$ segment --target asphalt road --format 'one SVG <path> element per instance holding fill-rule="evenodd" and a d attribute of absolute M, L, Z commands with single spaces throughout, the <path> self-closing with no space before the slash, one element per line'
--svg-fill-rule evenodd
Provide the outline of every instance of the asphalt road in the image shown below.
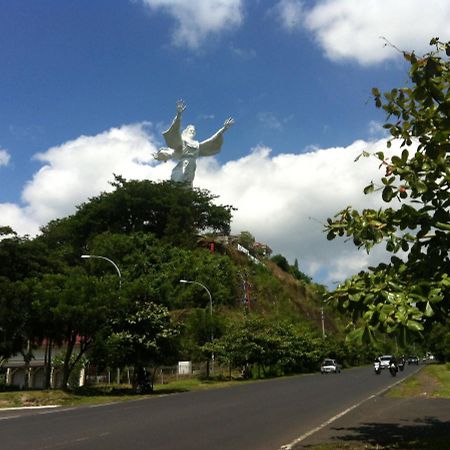
<path fill-rule="evenodd" d="M 73 449 L 82 450 L 108 449 L 159 450 L 211 450 L 257 450 L 290 448 L 290 444 L 334 417 L 374 395 L 417 370 L 409 366 L 395 378 L 386 371 L 376 376 L 371 367 L 344 370 L 341 374 L 314 374 L 250 383 L 233 387 L 150 398 L 135 401 L 98 406 L 26 411 L 18 410 L 0 412 L 0 448 L 11 450 Z"/>

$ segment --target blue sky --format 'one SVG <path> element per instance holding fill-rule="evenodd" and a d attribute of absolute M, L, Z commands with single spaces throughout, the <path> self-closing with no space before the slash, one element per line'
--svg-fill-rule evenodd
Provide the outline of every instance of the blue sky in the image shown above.
<path fill-rule="evenodd" d="M 227 117 L 233 116 L 236 124 L 227 132 L 222 150 L 216 157 L 202 159 L 194 185 L 221 195 L 219 201 L 238 206 L 232 232 L 247 230 L 292 261 L 297 257 L 303 270 L 326 284 L 345 277 L 379 257 L 362 255 L 342 243 L 328 244 L 318 224 L 350 203 L 354 206 L 372 204 L 360 195 L 363 188 L 376 174 L 376 164 L 353 165 L 354 154 L 367 148 L 384 148 L 385 142 L 380 127 L 384 117 L 371 101 L 370 90 L 375 86 L 385 90 L 406 84 L 408 71 L 398 51 L 384 45 L 381 35 L 404 50 L 428 51 L 430 37 L 450 38 L 450 6 L 447 1 L 429 0 L 425 8 L 420 0 L 343 0 L 311 1 L 285 0 L 48 0 L 0 2 L 0 57 L 0 222 L 24 234 L 35 234 L 47 221 L 73 212 L 76 205 L 106 189 L 114 171 L 129 178 L 161 180 L 170 177 L 171 163 L 156 163 L 151 155 L 163 144 L 161 133 L 174 117 L 176 100 L 183 99 L 187 105 L 183 122 L 196 124 L 199 139 L 204 139 L 220 128 Z"/>

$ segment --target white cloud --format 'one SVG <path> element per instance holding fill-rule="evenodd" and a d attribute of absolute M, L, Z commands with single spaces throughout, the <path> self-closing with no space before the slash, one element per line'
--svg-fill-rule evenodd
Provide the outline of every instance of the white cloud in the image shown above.
<path fill-rule="evenodd" d="M 173 36 L 173 41 L 176 45 L 193 49 L 200 47 L 206 38 L 234 28 L 240 25 L 243 19 L 242 0 L 142 0 L 143 3 L 152 10 L 156 10 L 160 9 L 164 11 L 174 18 L 177 24 Z"/>
<path fill-rule="evenodd" d="M 217 202 L 237 207 L 232 224 L 232 233 L 248 230 L 260 241 L 268 244 L 275 252 L 285 255 L 292 263 L 297 257 L 302 271 L 325 283 L 339 281 L 377 261 L 381 254 L 368 256 L 362 251 L 357 252 L 352 243 L 345 244 L 342 240 L 328 242 L 322 228 L 325 220 L 350 204 L 357 208 L 377 208 L 381 203 L 379 195 L 363 196 L 362 189 L 372 180 L 377 181 L 382 174 L 375 159 L 363 158 L 356 164 L 354 158 L 364 150 L 385 149 L 385 139 L 372 143 L 357 141 L 345 148 L 315 149 L 307 153 L 271 155 L 271 150 L 265 147 L 257 147 L 248 155 L 220 166 L 215 158 L 200 158 L 194 185 L 205 188 L 220 196 Z M 22 196 L 25 205 L 0 204 L 1 225 L 9 225 L 20 234 L 35 235 L 40 227 L 52 219 L 63 217 L 74 212 L 76 206 L 103 191 L 113 190 L 109 183 L 113 178 L 113 172 L 129 179 L 150 179 L 155 181 L 169 179 L 174 162 L 157 163 L 152 156 L 156 149 L 154 137 L 147 131 L 149 127 L 143 124 L 110 129 L 96 136 L 82 136 L 36 156 L 44 164 L 25 187 Z"/>
<path fill-rule="evenodd" d="M 108 183 L 113 180 L 113 174 L 121 175 L 128 179 L 151 179 L 156 181 L 170 177 L 170 164 L 157 164 L 152 155 L 157 150 L 146 130 L 148 124 L 139 124 L 113 128 L 96 136 L 83 136 L 48 150 L 34 157 L 44 163 L 42 167 L 27 184 L 22 192 L 23 208 L 9 204 L 0 204 L 1 225 L 9 225 L 20 234 L 36 235 L 39 226 L 45 225 L 50 220 L 72 214 L 75 210 L 75 206 L 104 191 L 110 191 L 113 187 Z"/>
<path fill-rule="evenodd" d="M 277 16 L 283 27 L 290 31 L 294 30 L 302 25 L 303 15 L 303 6 L 302 1 L 298 0 L 281 0 L 274 9 L 275 13 Z"/>
<path fill-rule="evenodd" d="M 382 204 L 379 194 L 365 196 L 361 190 L 372 180 L 376 181 L 384 174 L 374 158 L 362 158 L 355 164 L 354 159 L 364 150 L 383 150 L 386 154 L 385 139 L 372 143 L 357 141 L 346 148 L 332 148 L 319 150 L 304 154 L 282 154 L 271 157 L 269 148 L 259 147 L 247 156 L 219 167 L 213 159 L 201 159 L 195 184 L 204 187 L 220 195 L 219 201 L 237 207 L 232 224 L 232 233 L 238 233 L 243 230 L 250 230 L 259 241 L 267 243 L 277 253 L 281 253 L 293 263 L 297 257 L 301 270 L 326 283 L 341 280 L 378 261 L 384 251 L 377 251 L 369 256 L 362 251 L 357 251 L 352 242 L 346 243 L 342 240 L 327 241 L 322 224 L 339 211 L 349 205 L 358 208 L 377 208 Z"/>
<path fill-rule="evenodd" d="M 376 139 L 376 138 L 380 139 L 389 135 L 389 132 L 384 128 L 382 123 L 377 121 L 373 120 L 369 122 L 368 131 L 372 139 Z"/>
<path fill-rule="evenodd" d="M 0 166 L 5 166 L 9 164 L 10 157 L 9 153 L 5 150 L 1 148 L 0 149 Z"/>
<path fill-rule="evenodd" d="M 0 204 L 0 226 L 10 226 L 17 234 L 34 236 L 39 232 L 39 228 L 42 224 L 35 220 L 29 213 L 27 208 L 22 208 L 17 205 L 10 203 Z"/>
<path fill-rule="evenodd" d="M 358 0 L 318 0 L 314 6 L 308 9 L 303 8 L 303 19 L 301 20 L 301 9 L 300 2 L 289 0 L 281 0 L 278 7 L 279 11 L 284 11 L 283 22 L 286 29 L 303 26 L 312 33 L 328 58 L 335 61 L 354 60 L 363 65 L 375 64 L 390 59 L 400 57 L 400 53 L 385 44 L 380 36 L 384 37 L 401 50 L 409 51 L 414 50 L 419 54 L 427 52 L 431 49 L 427 44 L 432 37 L 438 36 L 444 40 L 450 39 L 450 3 L 446 0 L 429 0 L 424 4 L 423 0 Z M 289 9 L 295 12 L 289 13 Z"/>

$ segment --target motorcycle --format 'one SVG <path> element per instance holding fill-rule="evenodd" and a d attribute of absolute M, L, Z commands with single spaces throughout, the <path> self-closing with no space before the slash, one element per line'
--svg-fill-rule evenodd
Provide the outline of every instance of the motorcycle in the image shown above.
<path fill-rule="evenodd" d="M 398 367 L 400 371 L 403 371 L 404 370 L 405 364 L 405 360 L 406 359 L 402 358 L 399 360 Z"/>
<path fill-rule="evenodd" d="M 390 374 L 394 377 L 397 375 L 398 369 L 397 365 L 393 362 L 392 361 L 389 365 L 389 370 Z"/>
<path fill-rule="evenodd" d="M 375 360 L 374 362 L 374 366 L 375 374 L 379 375 L 381 372 L 381 364 L 379 360 Z"/>
<path fill-rule="evenodd" d="M 151 377 L 147 370 L 146 369 L 141 367 L 136 370 L 136 374 L 135 391 L 136 394 L 147 394 L 153 392 L 153 387 Z"/>

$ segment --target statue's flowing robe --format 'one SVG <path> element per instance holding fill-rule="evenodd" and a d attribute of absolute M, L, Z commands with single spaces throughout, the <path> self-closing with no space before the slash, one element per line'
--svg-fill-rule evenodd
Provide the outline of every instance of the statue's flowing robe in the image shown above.
<path fill-rule="evenodd" d="M 196 160 L 198 156 L 211 156 L 217 154 L 220 150 L 223 143 L 223 128 L 218 131 L 211 137 L 201 142 L 197 143 L 197 141 L 190 142 L 182 139 L 181 128 L 181 114 L 177 114 L 168 130 L 162 133 L 168 148 L 161 149 L 167 156 L 179 161 L 172 172 L 171 179 L 178 182 L 189 182 L 191 186 L 195 175 L 196 165 Z"/>

